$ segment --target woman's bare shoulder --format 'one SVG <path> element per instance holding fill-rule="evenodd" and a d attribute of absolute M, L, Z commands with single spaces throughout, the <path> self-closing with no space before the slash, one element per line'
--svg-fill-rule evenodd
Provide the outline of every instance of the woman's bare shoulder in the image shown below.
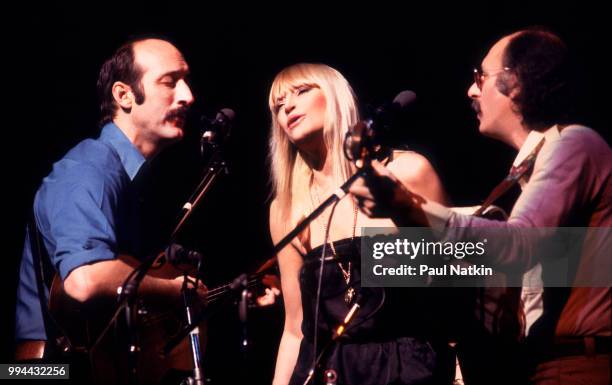
<path fill-rule="evenodd" d="M 409 183 L 426 178 L 436 171 L 426 157 L 414 151 L 396 150 L 394 153 L 393 159 L 387 166 L 392 173 L 404 183 Z"/>

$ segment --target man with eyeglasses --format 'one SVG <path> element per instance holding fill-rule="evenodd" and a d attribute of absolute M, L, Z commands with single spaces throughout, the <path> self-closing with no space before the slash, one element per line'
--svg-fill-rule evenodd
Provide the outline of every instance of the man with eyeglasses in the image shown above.
<path fill-rule="evenodd" d="M 522 191 L 507 220 L 499 221 L 461 214 L 411 193 L 382 165 L 375 163 L 373 176 L 354 185 L 350 190 L 363 212 L 371 216 L 390 216 L 398 226 L 429 226 L 444 240 L 476 239 L 490 229 L 500 229 L 508 233 L 509 241 L 489 244 L 489 258 L 499 265 L 517 266 L 526 273 L 523 278 L 523 310 L 526 317 L 526 353 L 524 358 L 531 368 L 531 383 L 539 384 L 610 384 L 610 350 L 612 330 L 612 291 L 609 283 L 595 287 L 574 284 L 570 287 L 546 287 L 546 281 L 552 271 L 532 251 L 533 244 L 518 238 L 525 228 L 541 229 L 563 227 L 612 228 L 612 152 L 608 144 L 592 129 L 576 124 L 572 111 L 577 101 L 573 85 L 574 78 L 566 45 L 557 35 L 539 28 L 530 28 L 504 37 L 494 44 L 474 74 L 474 82 L 467 92 L 479 120 L 479 130 L 482 134 L 499 140 L 517 149 L 518 154 L 508 177 L 499 187 L 515 181 L 520 184 Z M 604 281 L 610 282 L 610 237 L 606 236 L 591 255 L 583 248 L 577 263 L 575 279 L 585 272 L 591 276 L 603 276 Z M 500 194 L 494 191 L 485 202 L 494 201 Z M 501 379 L 512 373 L 499 373 Z"/>

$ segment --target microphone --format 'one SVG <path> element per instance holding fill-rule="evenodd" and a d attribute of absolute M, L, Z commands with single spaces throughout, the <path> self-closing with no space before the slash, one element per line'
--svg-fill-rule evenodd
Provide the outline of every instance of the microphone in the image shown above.
<path fill-rule="evenodd" d="M 393 144 L 393 125 L 398 119 L 400 114 L 416 101 L 416 95 L 413 91 L 405 90 L 396 95 L 392 102 L 380 106 L 373 111 L 368 119 L 362 120 L 349 129 L 345 137 L 344 146 L 345 156 L 352 161 L 362 157 L 364 150 L 371 154 L 381 153 L 383 149 Z"/>
<path fill-rule="evenodd" d="M 399 109 L 399 110 L 403 109 L 412 103 L 416 100 L 416 95 L 414 91 L 409 90 L 405 90 L 398 93 L 390 105 L 380 107 L 376 110 L 377 114 L 385 113 L 385 111 L 391 109 L 391 110 L 395 109 Z"/>
<path fill-rule="evenodd" d="M 410 90 L 404 90 L 397 94 L 391 103 L 387 103 L 380 106 L 374 110 L 368 120 L 377 125 L 391 125 L 397 117 L 397 114 L 403 111 L 416 100 L 416 93 Z"/>
<path fill-rule="evenodd" d="M 165 253 L 167 261 L 173 265 L 185 264 L 191 264 L 196 265 L 202 262 L 203 256 L 202 254 L 198 252 L 193 250 L 189 250 L 178 244 L 174 243 L 166 248 Z"/>
<path fill-rule="evenodd" d="M 235 112 L 229 108 L 223 108 L 217 112 L 215 119 L 210 119 L 205 116 L 202 116 L 201 121 L 202 125 L 201 148 L 201 153 L 204 154 L 204 149 L 207 145 L 215 147 L 221 144 L 227 140 L 231 131 L 233 121 L 235 117 Z"/>

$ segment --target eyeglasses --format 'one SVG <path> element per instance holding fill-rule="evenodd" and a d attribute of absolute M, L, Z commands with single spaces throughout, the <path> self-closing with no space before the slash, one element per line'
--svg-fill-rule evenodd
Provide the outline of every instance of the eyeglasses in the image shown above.
<path fill-rule="evenodd" d="M 474 68 L 473 70 L 474 82 L 480 91 L 481 89 L 482 91 L 482 86 L 484 82 L 487 78 L 495 76 L 503 72 L 509 71 L 512 70 L 508 67 L 504 67 L 504 68 L 498 71 L 490 72 L 485 72 L 481 70 L 483 69 L 478 68 Z"/>

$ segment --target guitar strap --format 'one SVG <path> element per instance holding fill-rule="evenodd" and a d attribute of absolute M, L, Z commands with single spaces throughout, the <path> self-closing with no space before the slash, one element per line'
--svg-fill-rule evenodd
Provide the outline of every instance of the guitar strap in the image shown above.
<path fill-rule="evenodd" d="M 513 166 L 508 174 L 492 191 L 477 211 L 472 215 L 481 216 L 487 208 L 506 192 L 526 174 L 532 170 L 534 164 L 538 154 L 544 144 L 545 138 L 543 137 L 534 149 L 518 166 Z"/>

